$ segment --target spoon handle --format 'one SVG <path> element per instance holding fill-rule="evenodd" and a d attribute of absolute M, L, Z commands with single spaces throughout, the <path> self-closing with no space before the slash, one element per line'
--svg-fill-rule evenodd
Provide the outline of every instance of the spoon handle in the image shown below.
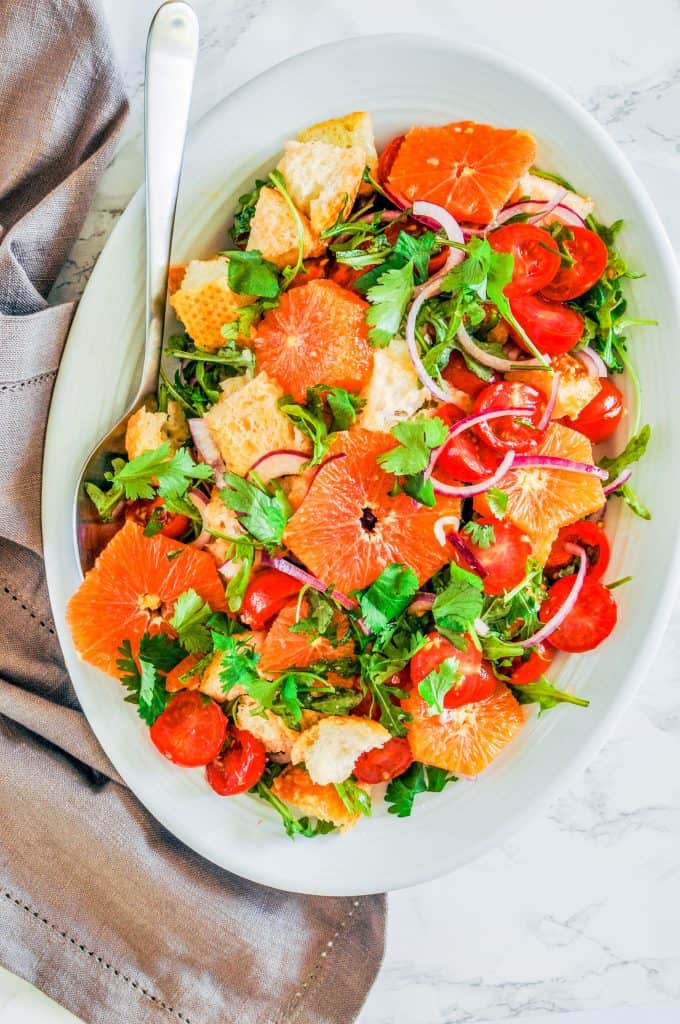
<path fill-rule="evenodd" d="M 167 0 L 159 8 L 152 21 L 147 40 L 145 75 L 145 192 L 146 214 L 146 314 L 144 363 L 135 405 L 156 391 L 161 360 L 171 242 L 199 39 L 198 21 L 192 7 L 184 0 Z"/>

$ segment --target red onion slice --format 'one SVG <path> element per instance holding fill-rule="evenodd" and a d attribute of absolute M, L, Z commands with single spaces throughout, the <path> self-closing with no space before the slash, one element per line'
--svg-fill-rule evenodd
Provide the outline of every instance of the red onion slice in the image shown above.
<path fill-rule="evenodd" d="M 602 359 L 592 348 L 587 346 L 573 353 L 586 368 L 591 376 L 606 378 L 608 373 L 607 368 Z"/>
<path fill-rule="evenodd" d="M 196 489 L 192 489 L 187 496 L 188 498 L 200 514 L 202 519 L 204 511 L 208 504 L 208 499 L 204 494 Z M 202 528 L 195 540 L 191 542 L 194 547 L 201 549 L 205 547 L 211 540 L 211 536 L 205 528 Z"/>
<path fill-rule="evenodd" d="M 269 452 L 262 456 L 253 463 L 248 471 L 247 475 L 255 470 L 264 482 L 284 476 L 295 475 L 299 473 L 305 463 L 309 462 L 310 455 L 299 450 L 287 449 L 280 449 Z"/>
<path fill-rule="evenodd" d="M 429 463 L 423 474 L 426 481 L 431 475 L 435 465 L 444 448 L 455 438 L 467 430 L 481 423 L 504 417 L 531 416 L 533 412 L 531 408 L 519 407 L 510 407 L 506 409 L 493 410 L 483 413 L 476 413 L 463 418 L 453 425 L 446 439 L 442 445 L 432 450 Z M 435 534 L 437 525 L 435 523 Z"/>
<path fill-rule="evenodd" d="M 546 469 L 580 473 L 595 476 L 602 480 L 607 480 L 608 472 L 597 466 L 586 463 L 554 456 L 540 455 L 519 455 L 514 459 L 514 469 Z"/>
<path fill-rule="evenodd" d="M 633 474 L 631 469 L 629 468 L 623 470 L 612 482 L 606 485 L 603 489 L 604 494 L 608 496 L 630 480 Z"/>
<path fill-rule="evenodd" d="M 432 608 L 435 598 L 434 594 L 426 592 L 417 592 L 407 610 L 412 614 L 418 615 L 423 614 Z"/>
<path fill-rule="evenodd" d="M 492 355 L 481 348 L 468 333 L 462 323 L 457 332 L 457 338 L 462 347 L 477 361 L 484 365 L 503 373 L 518 369 L 527 370 L 548 370 L 550 361 L 548 356 L 544 356 L 545 364 L 531 360 L 515 361 Z"/>
<path fill-rule="evenodd" d="M 445 547 L 447 542 L 447 535 L 446 531 L 447 527 L 453 530 L 454 532 L 458 530 L 460 523 L 459 517 L 447 515 L 439 518 L 435 523 L 433 529 L 434 535 L 440 546 Z"/>
<path fill-rule="evenodd" d="M 558 399 L 561 376 L 560 372 L 555 372 L 552 382 L 550 396 L 540 420 L 537 425 L 538 430 L 542 431 L 546 429 L 552 417 Z"/>
<path fill-rule="evenodd" d="M 471 572 L 483 578 L 487 575 L 487 571 L 482 565 L 458 532 L 453 532 L 447 535 L 447 539 L 456 550 L 461 558 L 466 562 Z"/>
<path fill-rule="evenodd" d="M 524 640 L 518 641 L 519 645 L 525 648 L 531 647 L 549 638 L 562 624 L 573 609 L 581 591 L 586 575 L 588 562 L 585 550 L 578 545 L 566 544 L 565 549 L 571 553 L 578 555 L 580 562 L 572 588 L 563 604 L 553 617 L 531 636 Z"/>
<path fill-rule="evenodd" d="M 435 275 L 423 288 L 412 302 L 407 318 L 405 335 L 408 352 L 418 377 L 421 382 L 428 391 L 442 402 L 451 403 L 453 395 L 448 390 L 438 384 L 428 373 L 420 357 L 415 333 L 418 314 L 426 300 L 438 293 L 442 280 Z"/>
<path fill-rule="evenodd" d="M 539 224 L 549 213 L 555 213 L 565 224 L 573 226 L 585 226 L 585 222 L 573 209 L 562 202 L 568 194 L 568 190 L 564 189 L 549 200 L 526 200 L 513 203 L 507 206 L 499 213 L 494 221 L 485 229 L 485 233 L 491 232 L 518 215 L 528 214 L 527 224 Z"/>
<path fill-rule="evenodd" d="M 467 497 L 476 495 L 484 492 L 493 486 L 505 476 L 510 469 L 516 457 L 514 451 L 508 451 L 496 471 L 487 479 L 471 485 L 460 486 L 448 485 L 431 476 L 434 492 L 454 497 Z"/>
<path fill-rule="evenodd" d="M 317 466 L 311 479 L 309 486 L 313 484 L 320 472 L 331 463 L 335 461 L 346 457 L 346 452 L 338 452 L 328 457 Z"/>
<path fill-rule="evenodd" d="M 325 593 L 329 587 L 317 577 L 284 558 L 279 556 L 273 556 L 263 553 L 262 558 L 262 564 L 277 570 L 320 592 Z M 347 610 L 355 610 L 358 606 L 357 602 L 335 588 L 330 594 L 337 603 Z"/>
<path fill-rule="evenodd" d="M 224 473 L 226 468 L 218 448 L 213 438 L 209 427 L 202 418 L 193 418 L 188 420 L 188 426 L 195 446 L 203 462 L 212 468 L 214 472 L 216 485 L 220 488 L 224 486 Z"/>

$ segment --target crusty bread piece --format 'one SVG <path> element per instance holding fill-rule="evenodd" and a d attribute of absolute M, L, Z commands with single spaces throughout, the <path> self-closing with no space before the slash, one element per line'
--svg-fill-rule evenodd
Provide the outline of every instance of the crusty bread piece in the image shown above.
<path fill-rule="evenodd" d="M 366 154 L 366 162 L 373 177 L 376 176 L 378 160 L 371 115 L 366 111 L 350 113 L 342 117 L 330 119 L 313 125 L 302 130 L 297 137 L 300 142 L 320 141 L 344 148 L 354 146 L 363 148 Z M 360 192 L 369 192 L 373 189 L 368 182 L 362 182 Z"/>
<path fill-rule="evenodd" d="M 219 256 L 209 260 L 192 260 L 188 265 L 179 289 L 170 296 L 171 305 L 197 347 L 206 351 L 215 351 L 223 345 L 225 340 L 221 333 L 221 327 L 237 318 L 240 309 L 255 302 L 254 296 L 236 294 L 229 287 L 227 277 L 227 257 Z"/>
<path fill-rule="evenodd" d="M 366 160 L 366 150 L 358 146 L 341 147 L 322 142 L 304 142 L 290 141 L 286 145 L 283 157 L 278 166 L 284 177 L 291 196 L 295 204 L 310 220 L 312 232 L 318 234 L 333 224 L 341 212 L 348 213 L 354 202 L 361 182 Z"/>
<path fill-rule="evenodd" d="M 263 257 L 280 267 L 296 264 L 298 256 L 298 229 L 296 220 L 287 202 L 278 190 L 271 188 L 262 188 L 251 221 L 247 249 L 259 251 Z M 308 218 L 300 212 L 304 233 L 303 258 L 314 257 L 322 254 L 325 247 L 316 234 L 312 232 Z"/>
<path fill-rule="evenodd" d="M 244 695 L 245 691 L 241 685 L 232 686 L 228 693 L 224 693 L 223 684 L 220 675 L 222 668 L 223 651 L 215 651 L 212 659 L 203 673 L 198 689 L 216 701 L 222 702 Z M 259 652 L 261 649 L 264 638 L 264 634 L 261 630 L 248 633 L 244 632 L 238 635 L 238 640 Z"/>
<path fill-rule="evenodd" d="M 369 430 L 387 432 L 398 422 L 414 415 L 428 398 L 428 392 L 420 383 L 408 353 L 406 342 L 400 338 L 394 338 L 387 347 L 374 350 L 372 374 L 361 395 L 366 402 L 358 421 L 358 425 Z"/>
<path fill-rule="evenodd" d="M 143 406 L 130 416 L 126 426 L 125 445 L 129 460 L 135 458 L 146 451 L 153 451 L 166 441 L 170 441 L 171 448 L 174 452 L 189 436 L 186 420 L 180 406 L 173 400 L 169 400 L 167 412 L 150 412 Z"/>
<path fill-rule="evenodd" d="M 283 396 L 283 390 L 262 371 L 232 394 L 224 394 L 204 417 L 227 468 L 240 475 L 244 475 L 257 459 L 269 452 L 279 449 L 292 449 L 308 453 L 311 449 L 309 438 L 296 428 L 277 406 L 278 399 Z"/>
<path fill-rule="evenodd" d="M 581 361 L 568 354 L 562 354 L 552 357 L 552 367 L 560 376 L 557 400 L 551 418 L 557 420 L 566 416 L 573 419 L 591 402 L 601 389 L 601 381 L 590 373 Z M 509 373 L 506 379 L 521 381 L 534 387 L 543 393 L 548 399 L 551 395 L 553 376 L 541 370 L 529 371 L 522 370 Z"/>
<path fill-rule="evenodd" d="M 228 537 L 234 537 L 244 534 L 235 512 L 226 506 L 220 496 L 218 488 L 214 488 L 211 493 L 210 501 L 203 509 L 202 514 L 203 526 L 216 531 Z M 215 537 L 205 545 L 205 549 L 209 551 L 220 565 L 227 559 L 230 546 L 229 542 L 219 537 Z"/>
<path fill-rule="evenodd" d="M 319 785 L 313 782 L 308 773 L 302 767 L 290 766 L 274 779 L 272 786 L 273 793 L 280 799 L 293 806 L 306 815 L 312 816 L 324 821 L 329 821 L 337 827 L 347 830 L 356 824 L 360 818 L 360 814 L 352 814 L 348 811 L 333 785 Z"/>
<path fill-rule="evenodd" d="M 269 710 L 265 710 L 264 714 L 255 712 L 259 706 L 257 702 L 248 696 L 242 696 L 238 702 L 235 712 L 235 721 L 238 728 L 248 731 L 258 738 L 263 744 L 268 753 L 280 753 L 289 756 L 293 746 L 300 734 L 287 726 L 282 718 Z"/>
<path fill-rule="evenodd" d="M 351 775 L 356 760 L 363 753 L 376 747 L 382 747 L 390 738 L 390 734 L 386 728 L 373 720 L 352 716 L 327 716 L 302 734 L 292 748 L 291 757 L 293 764 L 304 762 L 312 780 L 320 785 L 343 782 Z"/>

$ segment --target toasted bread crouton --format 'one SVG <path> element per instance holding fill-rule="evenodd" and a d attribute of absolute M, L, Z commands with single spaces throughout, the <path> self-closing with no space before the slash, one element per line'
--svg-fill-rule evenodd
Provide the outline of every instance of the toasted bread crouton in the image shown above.
<path fill-rule="evenodd" d="M 589 373 L 581 361 L 568 354 L 560 354 L 552 358 L 552 366 L 555 372 L 560 374 L 557 399 L 551 418 L 557 420 L 566 417 L 573 419 L 588 405 L 599 392 L 602 386 L 600 380 Z M 548 399 L 551 395 L 553 376 L 541 370 L 528 371 L 520 370 L 507 374 L 508 380 L 517 380 L 531 385 L 543 393 Z"/>
<path fill-rule="evenodd" d="M 169 400 L 167 412 L 151 412 L 143 406 L 131 415 L 126 425 L 125 445 L 129 460 L 147 451 L 153 451 L 169 440 L 172 451 L 176 451 L 189 436 L 186 420 L 180 406 L 173 400 Z"/>
<path fill-rule="evenodd" d="M 428 392 L 420 383 L 408 353 L 406 342 L 400 338 L 394 338 L 387 347 L 374 350 L 372 375 L 360 395 L 366 402 L 357 424 L 367 430 L 387 432 L 398 422 L 414 415 L 428 398 Z"/>
<path fill-rule="evenodd" d="M 330 119 L 316 124 L 302 130 L 296 138 L 301 142 L 319 141 L 346 148 L 354 146 L 363 148 L 366 154 L 366 162 L 372 176 L 376 176 L 378 159 L 371 116 L 367 111 L 348 113 L 343 117 Z M 363 181 L 359 191 L 369 192 L 373 189 L 369 183 Z"/>
<path fill-rule="evenodd" d="M 215 531 L 228 537 L 236 537 L 243 534 L 243 530 L 234 511 L 226 506 L 220 496 L 218 488 L 213 488 L 209 503 L 202 509 L 202 519 L 204 528 Z M 230 548 L 229 542 L 219 537 L 214 537 L 211 541 L 206 544 L 205 549 L 209 551 L 220 565 L 227 559 Z"/>
<path fill-rule="evenodd" d="M 262 371 L 232 394 L 223 394 L 217 402 L 204 417 L 227 468 L 240 475 L 244 475 L 257 459 L 269 452 L 279 449 L 294 449 L 308 453 L 311 449 L 310 440 L 278 409 L 277 402 L 283 395 L 282 389 Z"/>
<path fill-rule="evenodd" d="M 234 699 L 245 694 L 243 687 L 239 685 L 232 686 L 226 694 L 223 688 L 224 684 L 220 677 L 223 665 L 224 652 L 217 650 L 214 654 L 211 661 L 202 674 L 199 690 L 216 701 L 221 702 Z M 247 645 L 259 653 L 264 639 L 264 633 L 260 631 L 238 633 L 238 641 Z"/>
<path fill-rule="evenodd" d="M 289 502 L 294 512 L 299 507 L 304 499 L 317 472 L 319 466 L 312 466 L 295 475 L 283 478 L 280 481 L 282 487 L 285 492 Z"/>
<path fill-rule="evenodd" d="M 300 733 L 288 727 L 280 716 L 267 709 L 262 713 L 255 713 L 259 706 L 258 702 L 247 696 L 242 696 L 239 701 L 235 713 L 235 721 L 238 728 L 248 731 L 258 738 L 263 744 L 267 752 L 283 754 L 289 759 L 293 745 L 299 737 Z"/>
<path fill-rule="evenodd" d="M 171 305 L 197 347 L 205 351 L 215 351 L 223 345 L 225 340 L 221 333 L 222 326 L 236 319 L 241 308 L 252 304 L 255 300 L 254 296 L 236 294 L 229 287 L 227 277 L 227 257 L 219 256 L 209 260 L 192 260 L 188 265 L 180 287 L 170 298 Z"/>
<path fill-rule="evenodd" d="M 319 785 L 313 782 L 308 773 L 302 767 L 289 766 L 275 778 L 272 784 L 272 790 L 275 796 L 296 808 L 304 814 L 329 822 L 346 831 L 356 824 L 360 818 L 360 814 L 352 814 L 348 811 L 333 785 Z"/>
<path fill-rule="evenodd" d="M 168 269 L 168 291 L 171 296 L 180 289 L 185 276 L 187 268 L 187 264 L 171 264 Z"/>
<path fill-rule="evenodd" d="M 563 187 L 549 179 L 545 179 L 531 173 L 527 173 L 519 178 L 517 196 L 528 197 L 533 200 L 542 201 L 549 201 L 554 198 L 557 193 L 563 191 Z M 594 204 L 590 198 L 568 190 L 561 203 L 567 206 L 585 220 L 593 212 Z"/>
<path fill-rule="evenodd" d="M 296 264 L 298 256 L 298 227 L 294 215 L 285 199 L 278 190 L 271 188 L 262 188 L 251 221 L 247 249 L 259 251 L 264 258 L 281 267 Z M 324 250 L 325 246 L 312 231 L 308 218 L 300 212 L 304 237 L 303 258 L 319 256 Z"/>
<path fill-rule="evenodd" d="M 363 171 L 366 163 L 366 152 L 362 147 L 352 146 L 344 148 L 323 142 L 304 142 L 291 141 L 286 144 L 284 155 L 278 166 L 284 177 L 291 196 L 295 204 L 310 220 L 312 232 L 318 234 L 333 224 L 341 212 L 348 213 L 352 207 L 362 180 Z"/>
<path fill-rule="evenodd" d="M 357 758 L 363 753 L 374 748 L 383 746 L 391 738 L 388 730 L 375 721 L 352 716 L 327 716 L 299 737 L 291 751 L 291 759 L 294 765 L 304 762 L 312 781 L 321 785 L 343 782 L 350 776 Z"/>

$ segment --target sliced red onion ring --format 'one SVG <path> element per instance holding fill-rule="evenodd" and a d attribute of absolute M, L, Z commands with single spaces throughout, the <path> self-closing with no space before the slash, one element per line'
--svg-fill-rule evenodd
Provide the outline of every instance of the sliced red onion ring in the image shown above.
<path fill-rule="evenodd" d="M 345 452 L 338 452 L 328 457 L 317 466 L 315 467 L 315 471 L 310 481 L 310 488 L 321 471 L 323 469 L 331 463 L 339 459 L 347 457 Z"/>
<path fill-rule="evenodd" d="M 525 648 L 531 647 L 547 639 L 560 627 L 574 607 L 581 591 L 586 575 L 588 562 L 585 550 L 578 545 L 570 544 L 565 544 L 565 549 L 570 553 L 578 555 L 580 562 L 573 585 L 565 601 L 553 617 L 531 636 L 524 640 L 518 641 L 519 645 Z"/>
<path fill-rule="evenodd" d="M 574 353 L 577 359 L 582 362 L 592 377 L 593 376 L 603 378 L 607 377 L 607 368 L 600 356 L 591 348 L 587 346 Z"/>
<path fill-rule="evenodd" d="M 514 469 L 548 469 L 582 473 L 588 475 L 596 476 L 602 480 L 607 480 L 608 472 L 597 466 L 586 463 L 554 456 L 538 455 L 519 455 L 514 459 Z"/>
<path fill-rule="evenodd" d="M 447 542 L 447 535 L 446 531 L 447 527 L 454 531 L 458 530 L 460 523 L 459 517 L 447 515 L 439 518 L 435 523 L 433 529 L 434 535 L 440 546 L 445 547 Z M 426 479 L 429 477 L 431 470 L 428 466 Z"/>
<path fill-rule="evenodd" d="M 453 395 L 448 390 L 441 386 L 428 374 L 420 357 L 415 333 L 418 314 L 426 300 L 438 293 L 442 280 L 435 275 L 426 284 L 412 302 L 407 318 L 405 334 L 408 352 L 419 379 L 426 389 L 442 402 L 450 403 Z"/>
<path fill-rule="evenodd" d="M 538 430 L 542 431 L 546 429 L 552 417 L 558 399 L 561 374 L 555 371 L 552 382 L 550 396 L 540 420 L 537 425 Z"/>
<path fill-rule="evenodd" d="M 461 227 L 451 213 L 442 206 L 422 200 L 418 200 L 413 203 L 412 209 L 415 217 L 428 217 L 443 229 L 450 241 L 460 244 L 464 244 L 464 237 Z M 458 262 L 466 255 L 458 249 L 459 257 Z"/>
<path fill-rule="evenodd" d="M 240 564 L 234 560 L 228 560 L 218 567 L 218 571 L 225 579 L 230 580 L 234 578 L 240 569 Z"/>
<path fill-rule="evenodd" d="M 429 463 L 424 473 L 424 480 L 429 479 L 436 463 L 445 447 L 455 438 L 467 430 L 481 423 L 505 417 L 531 416 L 534 410 L 524 407 L 510 407 L 506 409 L 492 410 L 488 412 L 472 414 L 464 417 L 452 426 L 446 439 L 442 445 L 432 450 Z M 436 532 L 439 521 L 435 526 L 435 535 L 439 538 Z"/>
<path fill-rule="evenodd" d="M 271 451 L 262 456 L 252 464 L 247 475 L 255 470 L 264 482 L 284 476 L 298 474 L 305 463 L 309 462 L 310 455 L 299 450 L 287 449 L 280 449 Z"/>
<path fill-rule="evenodd" d="M 189 429 L 195 446 L 203 462 L 214 470 L 216 486 L 220 488 L 224 486 L 224 473 L 226 469 L 220 453 L 207 424 L 202 418 L 193 418 L 188 420 Z"/>
<path fill-rule="evenodd" d="M 620 487 L 631 479 L 633 472 L 630 468 L 623 470 L 612 482 L 606 485 L 603 489 L 605 495 L 610 495 Z"/>
<path fill-rule="evenodd" d="M 414 597 L 407 610 L 412 614 L 418 615 L 423 614 L 432 608 L 435 598 L 434 594 L 426 592 L 417 592 Z"/>
<path fill-rule="evenodd" d="M 326 592 L 328 587 L 317 577 L 284 558 L 279 556 L 273 556 L 263 553 L 262 564 L 275 569 L 322 593 Z M 358 603 L 340 591 L 335 589 L 330 593 L 335 601 L 347 610 L 354 610 L 358 607 Z"/>
<path fill-rule="evenodd" d="M 549 200 L 526 200 L 513 203 L 507 206 L 499 213 L 494 221 L 486 229 L 487 233 L 494 230 L 518 215 L 528 214 L 527 223 L 538 224 L 544 217 L 553 212 L 566 223 L 575 226 L 585 226 L 583 219 L 569 207 L 563 204 L 562 200 L 569 194 L 568 190 L 564 189 Z"/>
<path fill-rule="evenodd" d="M 508 451 L 495 472 L 487 479 L 471 485 L 460 486 L 448 485 L 431 476 L 434 492 L 454 497 L 470 497 L 485 492 L 505 476 L 510 469 L 516 457 L 514 451 Z"/>
<path fill-rule="evenodd" d="M 487 571 L 481 564 L 462 537 L 458 532 L 453 532 L 447 535 L 447 539 L 456 550 L 461 558 L 466 562 L 470 570 L 481 578 L 483 578 L 487 575 Z"/>
<path fill-rule="evenodd" d="M 492 355 L 488 353 L 479 346 L 469 334 L 462 323 L 457 332 L 457 338 L 461 345 L 471 356 L 484 365 L 503 373 L 518 369 L 527 370 L 545 370 L 549 368 L 549 357 L 544 356 L 545 364 L 530 360 L 515 361 Z"/>

